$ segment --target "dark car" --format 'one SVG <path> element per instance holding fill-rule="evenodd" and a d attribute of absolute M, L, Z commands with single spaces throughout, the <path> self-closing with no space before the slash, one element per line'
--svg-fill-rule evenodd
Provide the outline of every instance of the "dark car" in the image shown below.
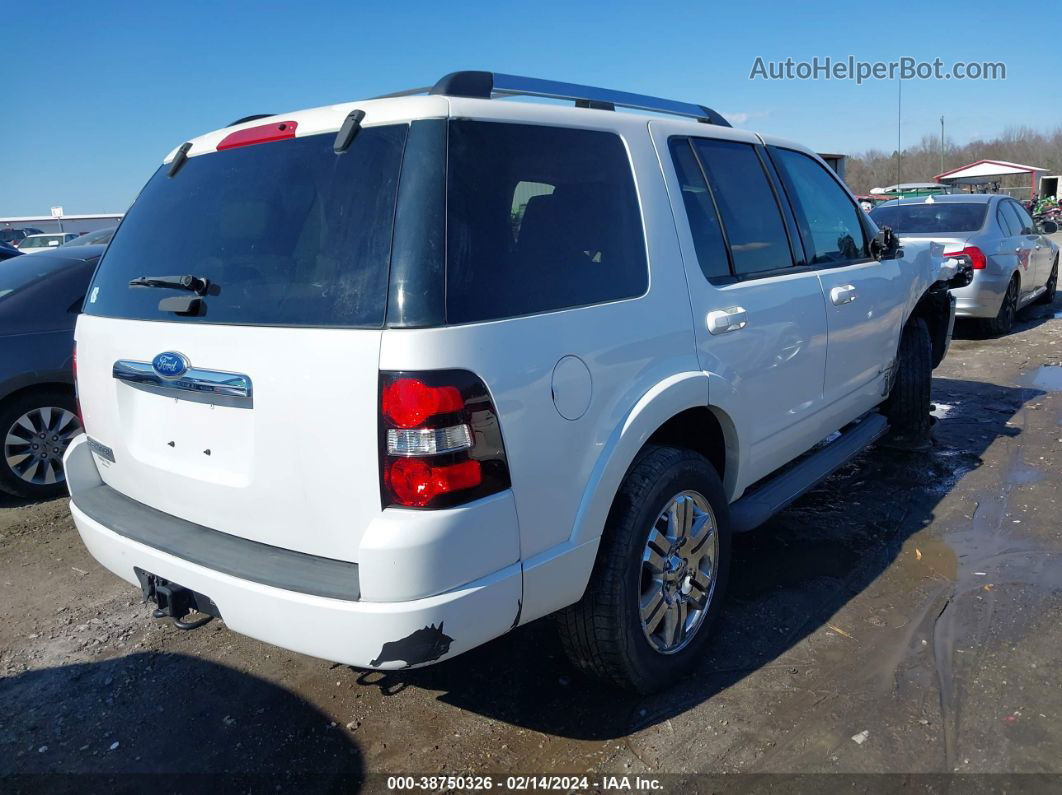
<path fill-rule="evenodd" d="M 6 260 L 19 255 L 22 253 L 16 248 L 5 243 L 0 243 L 0 261 Z"/>
<path fill-rule="evenodd" d="M 0 402 L 0 438 L 3 444 L 3 455 L 0 459 L 0 490 L 22 497 L 37 498 L 57 496 L 66 489 L 61 457 L 72 438 L 81 432 L 73 384 L 73 332 L 86 290 L 104 246 L 88 246 L 18 257 L 0 265 Z"/>
<path fill-rule="evenodd" d="M 17 248 L 23 239 L 28 236 L 34 234 L 42 234 L 41 229 L 30 227 L 24 228 L 6 228 L 0 229 L 0 242 L 13 247 Z"/>
<path fill-rule="evenodd" d="M 109 243 L 115 232 L 117 227 L 108 227 L 83 234 L 76 238 L 64 244 L 65 247 L 77 246 L 94 245 L 98 244 L 105 245 Z"/>

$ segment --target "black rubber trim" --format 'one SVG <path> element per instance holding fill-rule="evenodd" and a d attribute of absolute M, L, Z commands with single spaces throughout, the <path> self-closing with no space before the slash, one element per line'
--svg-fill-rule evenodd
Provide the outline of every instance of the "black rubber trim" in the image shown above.
<path fill-rule="evenodd" d="M 392 240 L 386 325 L 392 328 L 437 327 L 445 324 L 446 209 L 447 123 L 446 119 L 425 119 L 412 121 L 405 148 L 399 184 Z"/>
<path fill-rule="evenodd" d="M 296 552 L 241 538 L 180 519 L 133 500 L 108 486 L 103 484 L 78 493 L 72 498 L 76 507 L 92 519 L 120 535 L 176 557 L 239 578 L 282 589 L 317 596 L 356 602 L 361 597 L 357 564 Z"/>

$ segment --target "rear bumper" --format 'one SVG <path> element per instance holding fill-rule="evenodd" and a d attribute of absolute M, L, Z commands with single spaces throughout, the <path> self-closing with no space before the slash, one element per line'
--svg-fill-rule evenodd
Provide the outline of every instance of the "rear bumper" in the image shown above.
<path fill-rule="evenodd" d="M 998 313 L 1011 278 L 1012 273 L 991 273 L 987 269 L 975 271 L 973 280 L 970 285 L 951 291 L 956 300 L 956 316 L 962 318 L 994 318 Z"/>
<path fill-rule="evenodd" d="M 204 560 L 193 561 L 152 546 L 127 534 L 131 518 L 125 515 L 120 533 L 96 516 L 79 507 L 79 496 L 86 507 L 92 500 L 86 496 L 103 485 L 83 434 L 70 445 L 66 457 L 72 516 L 86 548 L 100 564 L 129 583 L 139 586 L 136 567 L 212 598 L 226 624 L 234 631 L 290 650 L 341 663 L 367 668 L 394 669 L 418 666 L 460 654 L 506 632 L 517 622 L 522 594 L 521 565 L 517 562 L 456 588 L 424 598 L 399 601 L 359 601 L 337 591 L 337 596 L 324 596 L 239 577 L 213 568 Z"/>

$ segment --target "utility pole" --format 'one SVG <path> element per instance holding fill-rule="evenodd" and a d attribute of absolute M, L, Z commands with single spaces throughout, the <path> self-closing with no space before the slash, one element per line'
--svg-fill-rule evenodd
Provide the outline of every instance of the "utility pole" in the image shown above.
<path fill-rule="evenodd" d="M 944 117 L 942 114 L 940 118 L 941 128 L 941 135 L 940 158 L 940 173 L 944 173 L 945 168 L 944 165 L 945 136 L 944 129 Z"/>

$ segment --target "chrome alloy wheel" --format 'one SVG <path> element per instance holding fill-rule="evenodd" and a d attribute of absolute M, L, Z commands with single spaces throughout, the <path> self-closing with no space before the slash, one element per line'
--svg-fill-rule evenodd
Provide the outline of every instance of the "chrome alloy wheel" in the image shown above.
<path fill-rule="evenodd" d="M 639 604 L 642 630 L 655 651 L 664 654 L 673 654 L 686 647 L 700 629 L 715 589 L 719 536 L 714 515 L 706 498 L 696 491 L 683 491 L 670 499 L 650 529 L 643 554 L 640 577 Z"/>
<path fill-rule="evenodd" d="M 76 415 L 65 408 L 44 406 L 32 409 L 16 419 L 6 433 L 4 444 L 4 454 L 7 466 L 22 480 L 35 485 L 50 485 L 63 482 L 65 478 L 63 470 L 62 457 L 71 440 L 81 431 L 81 425 Z"/>

